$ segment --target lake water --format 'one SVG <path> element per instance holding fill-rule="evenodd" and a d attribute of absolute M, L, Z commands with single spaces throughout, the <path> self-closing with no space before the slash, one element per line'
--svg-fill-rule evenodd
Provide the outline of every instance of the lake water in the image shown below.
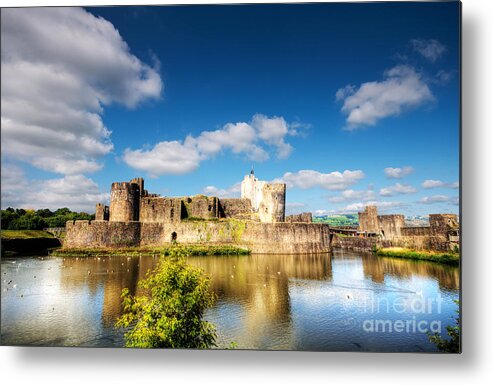
<path fill-rule="evenodd" d="M 376 257 L 368 254 L 338 251 L 331 255 L 270 255 L 199 257 L 188 258 L 189 262 L 202 268 L 211 276 L 212 289 L 218 294 L 218 301 L 206 314 L 206 319 L 217 325 L 219 347 L 228 347 L 232 341 L 241 349 L 321 350 L 342 351 L 434 351 L 435 347 L 428 341 L 426 330 L 439 330 L 445 336 L 445 326 L 453 324 L 457 306 L 453 301 L 459 297 L 459 268 L 426 262 Z M 120 293 L 125 286 L 135 293 L 137 283 L 159 261 L 157 256 L 136 257 L 66 258 L 34 257 L 10 259 L 2 257 L 1 266 L 1 341 L 2 345 L 24 345 L 121 347 L 124 343 L 122 330 L 114 330 L 113 325 L 120 312 Z"/>

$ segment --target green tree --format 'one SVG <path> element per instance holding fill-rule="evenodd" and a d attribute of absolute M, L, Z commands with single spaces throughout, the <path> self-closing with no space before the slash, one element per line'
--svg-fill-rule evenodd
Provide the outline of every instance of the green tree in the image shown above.
<path fill-rule="evenodd" d="M 201 269 L 189 265 L 182 256 L 163 257 L 155 270 L 137 284 L 144 294 L 137 296 L 132 296 L 127 288 L 122 291 L 122 302 L 123 314 L 116 322 L 117 327 L 130 329 L 125 333 L 126 347 L 149 348 L 209 348 L 215 346 L 216 334 L 214 326 L 203 319 L 204 310 L 214 304 L 215 296 L 209 289 L 210 280 Z"/>
<path fill-rule="evenodd" d="M 455 300 L 456 304 L 458 305 L 456 321 L 455 325 L 446 327 L 447 333 L 450 339 L 443 339 L 439 333 L 429 334 L 428 337 L 431 342 L 435 344 L 439 351 L 443 352 L 452 353 L 460 353 L 460 342 L 461 330 L 459 310 L 459 301 Z"/>

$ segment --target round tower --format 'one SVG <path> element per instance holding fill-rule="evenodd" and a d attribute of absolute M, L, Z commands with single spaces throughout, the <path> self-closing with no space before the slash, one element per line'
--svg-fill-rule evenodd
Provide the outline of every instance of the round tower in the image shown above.
<path fill-rule="evenodd" d="M 138 183 L 124 182 L 116 182 L 111 185 L 110 204 L 110 221 L 117 222 L 139 221 L 140 190 Z"/>

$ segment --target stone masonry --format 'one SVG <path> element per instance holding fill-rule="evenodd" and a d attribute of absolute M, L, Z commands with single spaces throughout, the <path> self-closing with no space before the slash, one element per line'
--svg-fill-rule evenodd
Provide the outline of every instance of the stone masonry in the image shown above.
<path fill-rule="evenodd" d="M 226 199 L 201 195 L 182 197 L 164 197 L 149 193 L 144 188 L 144 181 L 141 177 L 133 179 L 129 182 L 116 182 L 111 185 L 110 206 L 96 204 L 96 219 L 92 221 L 68 221 L 66 227 L 67 231 L 63 247 L 65 248 L 158 246 L 176 242 L 190 244 L 231 244 L 246 247 L 255 253 L 317 253 L 329 251 L 329 229 L 328 225 L 311 223 L 311 213 L 304 213 L 286 220 L 285 211 L 286 185 L 281 183 L 268 183 L 257 179 L 252 172 L 243 179 L 241 198 L 230 198 Z"/>

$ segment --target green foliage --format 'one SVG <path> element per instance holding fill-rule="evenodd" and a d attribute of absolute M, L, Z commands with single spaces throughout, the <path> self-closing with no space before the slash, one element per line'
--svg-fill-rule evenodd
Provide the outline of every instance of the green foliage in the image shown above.
<path fill-rule="evenodd" d="M 42 238 L 53 238 L 53 235 L 47 232 L 40 230 L 1 230 L 1 238 L 6 239 L 21 239 Z"/>
<path fill-rule="evenodd" d="M 2 229 L 15 230 L 41 230 L 47 227 L 65 227 L 66 222 L 70 220 L 89 220 L 94 219 L 94 216 L 83 212 L 73 212 L 67 208 L 58 209 L 54 212 L 48 209 L 42 209 L 36 210 L 14 209 L 9 207 L 5 210 L 1 210 L 1 219 Z"/>
<path fill-rule="evenodd" d="M 116 321 L 116 326 L 120 328 L 130 328 L 125 334 L 126 347 L 147 348 L 209 348 L 215 346 L 216 334 L 214 325 L 202 319 L 205 309 L 212 306 L 215 300 L 215 296 L 209 289 L 209 278 L 203 274 L 202 270 L 187 264 L 183 256 L 177 257 L 163 257 L 154 271 L 144 280 L 139 281 L 138 287 L 143 290 L 143 295 L 132 296 L 127 288 L 122 291 L 122 299 L 123 315 Z"/>
<path fill-rule="evenodd" d="M 348 215 L 343 215 L 321 216 L 317 216 L 313 218 L 313 223 L 324 223 L 330 226 L 335 227 L 344 227 L 351 226 L 353 227 L 358 226 L 358 214 L 346 214 Z"/>
<path fill-rule="evenodd" d="M 461 330 L 459 310 L 459 300 L 454 301 L 458 306 L 456 311 L 457 315 L 455 322 L 455 325 L 446 327 L 447 333 L 450 339 L 443 339 L 439 333 L 435 333 L 433 334 L 429 333 L 428 337 L 431 342 L 435 344 L 439 351 L 443 352 L 452 353 L 460 353 L 460 340 Z"/>
<path fill-rule="evenodd" d="M 380 256 L 402 258 L 412 259 L 419 260 L 424 260 L 446 264 L 453 265 L 458 265 L 460 260 L 460 254 L 453 252 L 444 252 L 444 253 L 429 251 L 420 251 L 405 249 L 395 248 L 397 249 L 389 248 L 376 249 L 376 254 Z"/>

